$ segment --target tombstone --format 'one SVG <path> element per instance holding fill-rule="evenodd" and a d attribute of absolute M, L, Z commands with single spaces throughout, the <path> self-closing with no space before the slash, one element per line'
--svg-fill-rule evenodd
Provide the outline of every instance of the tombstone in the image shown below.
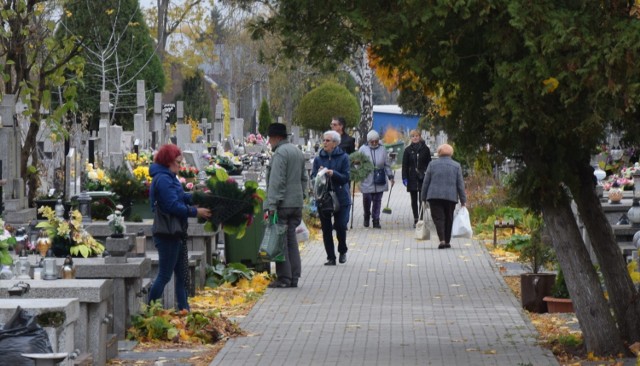
<path fill-rule="evenodd" d="M 109 166 L 108 164 L 109 169 L 117 169 L 124 165 L 124 154 L 122 153 L 111 153 L 109 159 Z"/>
<path fill-rule="evenodd" d="M 21 157 L 21 144 L 20 131 L 16 123 L 16 96 L 11 94 L 5 94 L 0 103 L 0 142 L 0 161 L 4 162 L 0 168 L 0 179 L 5 180 L 2 191 L 3 199 L 5 220 L 7 223 L 22 224 L 27 223 L 36 218 L 36 210 L 27 208 L 27 198 L 25 195 L 25 183 L 21 176 L 21 169 L 20 165 Z"/>
<path fill-rule="evenodd" d="M 200 127 L 203 132 L 204 138 L 204 142 L 211 142 L 210 138 L 211 132 L 211 123 L 208 123 L 208 121 L 205 117 L 201 119 Z"/>
<path fill-rule="evenodd" d="M 182 150 L 188 144 L 192 143 L 192 136 L 191 125 L 182 123 L 176 123 L 176 143 Z"/>
<path fill-rule="evenodd" d="M 134 140 L 138 140 L 138 146 L 143 149 L 147 147 L 148 143 L 147 142 L 147 128 L 145 125 L 145 121 L 142 114 L 134 114 Z"/>
<path fill-rule="evenodd" d="M 184 102 L 182 101 L 177 101 L 176 104 L 176 114 L 177 122 L 178 126 L 180 124 L 186 123 L 184 121 Z"/>
<path fill-rule="evenodd" d="M 164 129 L 165 129 L 163 117 L 162 98 L 162 93 L 154 93 L 154 99 L 153 120 L 150 125 L 151 135 L 151 148 L 158 149 L 160 144 L 164 141 Z"/>
<path fill-rule="evenodd" d="M 222 142 L 223 140 L 223 124 L 220 120 L 220 122 L 214 122 L 213 125 L 213 133 L 212 140 L 216 142 Z"/>
<path fill-rule="evenodd" d="M 244 119 L 240 118 L 235 118 L 231 120 L 231 128 L 230 133 L 233 138 L 237 141 L 241 141 L 243 140 L 244 132 L 243 133 L 244 127 Z"/>
<path fill-rule="evenodd" d="M 231 138 L 227 138 L 224 140 L 223 147 L 223 152 L 232 152 L 235 150 L 235 146 L 232 139 Z M 222 152 L 218 152 L 219 155 L 222 155 Z"/>
<path fill-rule="evenodd" d="M 185 162 L 190 166 L 196 167 L 199 171 L 203 169 L 200 158 L 199 159 L 200 154 L 194 151 L 188 150 L 183 150 L 182 153 Z"/>
<path fill-rule="evenodd" d="M 297 145 L 300 144 L 304 144 L 304 142 L 300 143 L 300 127 L 298 126 L 291 126 L 290 132 L 292 135 L 290 139 L 290 142 Z"/>
<path fill-rule="evenodd" d="M 75 148 L 70 148 L 68 153 L 66 157 L 65 170 L 65 201 L 70 201 L 72 197 L 77 196 L 81 191 L 81 164 L 82 160 L 80 154 L 77 153 Z"/>
<path fill-rule="evenodd" d="M 137 108 L 136 113 L 134 116 L 134 131 L 139 132 L 141 136 L 140 137 L 136 136 L 139 140 L 139 146 L 144 149 L 149 146 L 149 136 L 150 132 L 146 122 L 146 104 L 145 81 L 143 80 L 137 80 L 136 85 L 136 104 Z M 139 126 L 136 129 L 136 120 Z M 141 117 L 135 117 L 139 115 Z"/>

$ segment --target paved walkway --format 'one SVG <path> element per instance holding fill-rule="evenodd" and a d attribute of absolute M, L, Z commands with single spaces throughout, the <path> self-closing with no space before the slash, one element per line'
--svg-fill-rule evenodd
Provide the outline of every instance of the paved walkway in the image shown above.
<path fill-rule="evenodd" d="M 558 365 L 552 353 L 536 345 L 537 333 L 502 279 L 486 249 L 476 241 L 465 239 L 453 239 L 452 249 L 438 250 L 435 231 L 429 241 L 414 240 L 409 197 L 404 188 L 396 186 L 391 197 L 392 214 L 381 216 L 382 229 L 363 228 L 361 196 L 356 196 L 354 228 L 348 231 L 348 263 L 332 267 L 323 266 L 326 256 L 321 242 L 309 242 L 302 254 L 303 274 L 297 289 L 268 289 L 247 317 L 239 321 L 241 328 L 249 332 L 249 336 L 230 340 L 210 365 L 508 365 Z M 388 197 L 386 193 L 382 202 L 384 208 Z"/>

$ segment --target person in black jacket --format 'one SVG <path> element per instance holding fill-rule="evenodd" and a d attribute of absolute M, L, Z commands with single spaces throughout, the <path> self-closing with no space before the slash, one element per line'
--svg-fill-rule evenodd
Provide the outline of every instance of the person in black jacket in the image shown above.
<path fill-rule="evenodd" d="M 420 131 L 416 130 L 410 130 L 410 136 L 411 144 L 404 149 L 402 164 L 402 181 L 411 196 L 411 204 L 414 220 L 414 229 L 419 218 L 419 211 L 420 193 L 422 186 L 425 172 L 431 160 L 431 151 L 421 137 Z"/>
<path fill-rule="evenodd" d="M 341 140 L 339 146 L 348 156 L 355 151 L 355 139 L 347 134 L 345 131 L 346 125 L 346 120 L 342 117 L 333 117 L 330 126 L 332 130 L 337 132 L 340 134 Z"/>

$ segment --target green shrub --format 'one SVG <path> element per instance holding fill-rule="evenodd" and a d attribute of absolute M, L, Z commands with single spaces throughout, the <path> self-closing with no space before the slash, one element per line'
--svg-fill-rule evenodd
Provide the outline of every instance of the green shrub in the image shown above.
<path fill-rule="evenodd" d="M 571 298 L 567 287 L 562 269 L 560 268 L 556 276 L 555 282 L 552 289 L 552 296 L 556 298 L 564 298 L 566 299 Z"/>

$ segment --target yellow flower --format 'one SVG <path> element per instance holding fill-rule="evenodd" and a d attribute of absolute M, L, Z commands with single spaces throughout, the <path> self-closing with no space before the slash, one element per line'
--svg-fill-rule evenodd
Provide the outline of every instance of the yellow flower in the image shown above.
<path fill-rule="evenodd" d="M 59 223 L 57 230 L 57 235 L 60 236 L 66 237 L 69 235 L 70 231 L 70 227 L 68 222 L 64 221 Z"/>
<path fill-rule="evenodd" d="M 555 91 L 558 87 L 559 86 L 559 82 L 556 78 L 552 77 L 549 78 L 543 81 L 543 85 L 546 87 L 546 91 L 547 93 L 551 93 Z"/>

